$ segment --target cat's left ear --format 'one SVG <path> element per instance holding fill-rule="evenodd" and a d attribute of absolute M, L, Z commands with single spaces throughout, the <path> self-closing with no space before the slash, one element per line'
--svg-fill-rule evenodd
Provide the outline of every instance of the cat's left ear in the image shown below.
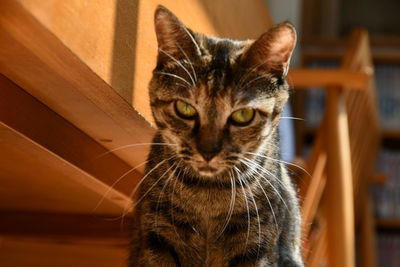
<path fill-rule="evenodd" d="M 293 26 L 288 23 L 282 23 L 272 28 L 267 32 L 261 35 L 248 49 L 244 54 L 242 58 L 242 61 L 247 68 L 268 72 L 279 78 L 284 78 L 287 74 L 289 67 L 290 59 L 296 43 L 296 32 Z"/>
<path fill-rule="evenodd" d="M 187 56 L 191 57 L 192 56 L 199 53 L 199 48 L 195 39 L 194 33 L 183 24 L 173 13 L 163 6 L 159 5 L 156 10 L 154 17 L 155 29 L 158 45 L 159 52 L 158 55 L 158 63 L 164 63 L 173 60 L 172 58 L 179 60 L 184 58 Z"/>

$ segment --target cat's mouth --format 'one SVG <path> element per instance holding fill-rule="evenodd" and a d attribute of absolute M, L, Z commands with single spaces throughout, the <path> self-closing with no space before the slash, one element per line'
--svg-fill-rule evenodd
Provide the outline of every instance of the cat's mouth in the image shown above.
<path fill-rule="evenodd" d="M 197 161 L 194 167 L 200 175 L 206 176 L 210 176 L 215 175 L 221 172 L 223 168 L 221 165 L 214 161 L 209 162 L 203 161 Z"/>
<path fill-rule="evenodd" d="M 218 169 L 207 165 L 206 166 L 202 166 L 198 167 L 198 171 L 200 172 L 211 173 L 209 172 L 214 173 L 215 173 L 219 170 Z"/>

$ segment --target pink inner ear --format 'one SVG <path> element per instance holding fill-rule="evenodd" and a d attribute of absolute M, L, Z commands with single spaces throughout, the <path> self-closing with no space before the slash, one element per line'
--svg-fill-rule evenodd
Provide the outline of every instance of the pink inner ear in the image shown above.
<path fill-rule="evenodd" d="M 296 33 L 294 29 L 290 24 L 285 23 L 276 26 L 265 33 L 251 45 L 244 58 L 249 66 L 261 66 L 257 69 L 273 73 L 280 76 L 286 75 L 288 68 L 291 55 L 295 46 L 296 38 Z"/>
<path fill-rule="evenodd" d="M 279 33 L 275 40 L 272 43 L 270 47 L 271 47 L 271 51 L 270 52 L 272 55 L 275 54 L 279 57 L 282 62 L 286 62 L 287 64 L 290 62 L 288 62 L 293 51 L 295 44 L 295 34 L 288 28 L 286 28 L 279 32 Z"/>

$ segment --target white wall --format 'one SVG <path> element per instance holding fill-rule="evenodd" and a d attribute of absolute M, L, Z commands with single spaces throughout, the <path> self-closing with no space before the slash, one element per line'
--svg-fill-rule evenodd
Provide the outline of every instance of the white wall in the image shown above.
<path fill-rule="evenodd" d="M 302 0 L 265 0 L 267 4 L 268 8 L 275 23 L 282 23 L 280 22 L 288 21 L 293 24 L 296 28 L 299 37 L 301 33 L 300 25 L 301 27 L 301 10 Z M 292 58 L 291 67 L 296 66 L 299 61 L 298 60 L 299 42 L 296 47 L 297 47 L 295 53 Z"/>
<path fill-rule="evenodd" d="M 302 0 L 265 0 L 272 17 L 275 23 L 280 23 L 286 21 L 288 21 L 294 25 L 297 31 L 298 36 L 298 40 L 301 33 L 301 10 Z M 281 151 L 281 155 L 282 159 L 289 162 L 293 160 L 295 156 L 295 147 L 294 128 L 293 121 L 289 119 L 292 115 L 290 105 L 286 105 L 282 116 L 287 118 L 282 118 L 279 129 L 281 142 L 280 141 Z M 299 52 L 300 50 L 298 42 L 295 50 L 291 60 L 291 67 L 297 66 L 299 62 Z"/>

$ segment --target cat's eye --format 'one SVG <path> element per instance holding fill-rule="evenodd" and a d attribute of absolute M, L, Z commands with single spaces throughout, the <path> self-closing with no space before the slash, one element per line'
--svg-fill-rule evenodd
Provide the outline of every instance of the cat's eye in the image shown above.
<path fill-rule="evenodd" d="M 185 119 L 193 119 L 197 116 L 197 112 L 195 108 L 191 105 L 183 101 L 179 100 L 178 99 L 175 103 L 175 109 L 177 114 L 181 117 Z"/>
<path fill-rule="evenodd" d="M 248 108 L 245 108 L 234 111 L 231 115 L 230 118 L 233 123 L 239 125 L 239 126 L 243 126 L 247 125 L 253 120 L 255 113 L 254 109 Z"/>

